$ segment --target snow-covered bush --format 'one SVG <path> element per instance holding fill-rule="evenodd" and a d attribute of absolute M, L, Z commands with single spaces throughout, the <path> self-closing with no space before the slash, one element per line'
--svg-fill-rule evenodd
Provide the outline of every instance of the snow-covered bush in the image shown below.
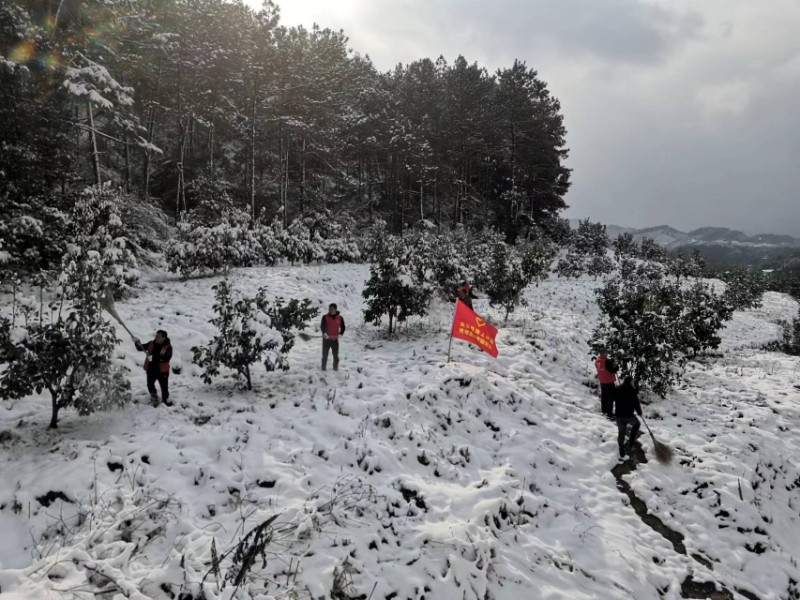
<path fill-rule="evenodd" d="M 680 251 L 668 261 L 668 272 L 675 277 L 678 282 L 682 279 L 702 277 L 706 264 L 705 260 L 696 248 L 691 256 L 687 256 Z"/>
<path fill-rule="evenodd" d="M 97 292 L 105 283 L 105 266 L 97 252 L 87 254 L 88 259 L 75 259 L 71 264 L 71 276 L 64 281 L 68 297 L 61 300 L 61 305 L 50 305 L 50 312 L 34 302 L 20 303 L 25 323 L 13 328 L 7 320 L 0 320 L 0 363 L 6 364 L 0 373 L 0 399 L 16 399 L 47 390 L 51 399 L 51 428 L 57 427 L 59 410 L 73 406 L 82 415 L 121 405 L 130 400 L 130 383 L 120 369 L 112 364 L 112 353 L 117 341 L 114 329 L 102 316 Z"/>
<path fill-rule="evenodd" d="M 780 347 L 781 351 L 791 355 L 800 355 L 800 311 L 798 311 L 798 316 L 790 323 L 786 323 L 783 328 L 783 338 Z"/>
<path fill-rule="evenodd" d="M 324 254 L 324 259 L 326 263 L 356 262 L 361 259 L 361 254 L 357 243 L 354 239 L 340 238 L 331 238 L 322 241 L 322 250 Z"/>
<path fill-rule="evenodd" d="M 654 239 L 647 237 L 643 237 L 640 243 L 639 255 L 643 259 L 655 262 L 666 263 L 668 262 L 668 254 L 665 248 L 656 243 Z"/>
<path fill-rule="evenodd" d="M 766 282 L 762 273 L 748 269 L 742 268 L 727 271 L 721 274 L 720 278 L 728 284 L 724 295 L 726 299 L 735 310 L 746 310 L 760 307 L 763 300 L 763 295 L 766 290 Z"/>
<path fill-rule="evenodd" d="M 542 277 L 548 270 L 551 258 L 543 247 L 530 246 L 522 251 L 508 245 L 501 241 L 497 241 L 492 250 L 488 269 L 480 283 L 480 287 L 487 295 L 492 306 L 499 306 L 505 311 L 504 322 L 506 322 L 510 313 L 514 311 L 517 306 L 526 304 L 522 293 L 531 282 Z"/>
<path fill-rule="evenodd" d="M 207 345 L 192 348 L 194 363 L 204 369 L 202 376 L 205 383 L 210 383 L 219 374 L 221 366 L 230 369 L 239 377 L 243 377 L 246 389 L 252 389 L 250 366 L 261 361 L 268 372 L 278 369 L 289 370 L 288 355 L 294 343 L 294 329 L 305 329 L 306 322 L 318 314 L 318 310 L 310 307 L 312 301 L 292 299 L 286 304 L 282 298 L 275 299 L 271 305 L 267 300 L 265 288 L 260 288 L 254 298 L 241 298 L 234 300 L 232 291 L 225 280 L 213 287 L 215 294 L 214 311 L 216 315 L 210 322 L 220 331 Z"/>
<path fill-rule="evenodd" d="M 246 225 L 250 220 L 250 216 L 244 211 L 236 207 L 228 192 L 232 185 L 224 180 L 219 174 L 202 174 L 187 184 L 187 191 L 192 208 L 188 211 L 187 220 L 192 223 L 208 227 L 212 227 L 220 223 L 225 222 L 237 225 Z"/>
<path fill-rule="evenodd" d="M 639 249 L 631 233 L 629 232 L 623 232 L 611 243 L 616 260 L 620 261 L 624 258 L 632 258 L 637 256 L 639 252 Z"/>
<path fill-rule="evenodd" d="M 107 185 L 87 188 L 78 199 L 69 214 L 68 227 L 68 238 L 62 264 L 61 283 L 69 282 L 80 276 L 83 263 L 91 263 L 98 272 L 102 282 L 102 288 L 111 290 L 117 298 L 130 292 L 138 283 L 140 274 L 136 257 L 124 226 L 120 217 L 121 194 Z M 75 293 L 74 289 L 67 292 L 68 297 Z"/>
<path fill-rule="evenodd" d="M 0 276 L 11 272 L 28 273 L 51 269 L 59 264 L 66 247 L 66 224 L 68 220 L 67 213 L 53 206 L 47 198 L 29 198 L 23 203 L 12 201 L 8 196 L 0 195 Z"/>
<path fill-rule="evenodd" d="M 180 237 L 170 241 L 164 254 L 170 271 L 178 272 L 185 278 L 206 272 L 227 272 L 230 268 L 251 266 L 265 262 L 275 262 L 271 252 L 266 250 L 273 248 L 273 238 L 266 228 L 250 228 L 225 222 L 212 226 L 196 226 L 190 222 L 180 223 Z"/>
<path fill-rule="evenodd" d="M 325 254 L 323 247 L 323 241 L 317 232 L 313 232 L 302 220 L 295 220 L 285 229 L 280 229 L 277 234 L 277 238 L 282 247 L 283 257 L 293 264 L 298 262 L 305 263 L 310 263 L 324 260 Z"/>
<path fill-rule="evenodd" d="M 367 305 L 364 314 L 365 321 L 380 326 L 384 316 L 388 317 L 390 334 L 394 332 L 396 321 L 401 322 L 413 315 L 425 316 L 434 287 L 427 281 L 416 278 L 411 265 L 412 250 L 401 238 L 387 237 L 375 249 L 376 255 L 374 263 L 370 266 L 370 276 L 362 293 Z"/>
<path fill-rule="evenodd" d="M 595 277 L 612 272 L 613 263 L 608 254 L 609 241 L 606 231 L 606 227 L 600 223 L 593 223 L 587 219 L 580 222 L 578 229 L 573 233 L 567 252 L 559 261 L 556 267 L 557 274 L 564 277 L 578 277 L 585 274 Z"/>
<path fill-rule="evenodd" d="M 657 276 L 660 271 L 651 264 L 643 267 L 628 259 L 618 275 L 596 292 L 603 320 L 595 330 L 590 343 L 594 351 L 604 348 L 642 385 L 662 397 L 680 380 L 687 361 L 705 350 L 717 348 L 720 342 L 718 332 L 733 313 L 724 299 L 714 294 L 713 289 L 700 282 L 684 290 L 677 282 Z"/>

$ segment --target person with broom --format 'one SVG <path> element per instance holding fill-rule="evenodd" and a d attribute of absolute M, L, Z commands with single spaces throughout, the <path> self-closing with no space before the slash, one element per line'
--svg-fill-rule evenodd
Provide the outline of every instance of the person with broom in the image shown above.
<path fill-rule="evenodd" d="M 614 400 L 615 406 L 615 413 L 618 429 L 618 442 L 620 459 L 631 452 L 633 445 L 640 433 L 640 423 L 636 415 L 642 416 L 642 410 L 636 387 L 632 376 L 628 375 L 624 377 L 622 385 L 617 388 Z M 625 440 L 628 427 L 630 427 L 630 436 L 626 444 Z"/>
<path fill-rule="evenodd" d="M 169 399 L 168 381 L 170 372 L 170 362 L 173 352 L 170 340 L 165 330 L 157 330 L 155 338 L 146 344 L 142 344 L 139 338 L 132 338 L 138 351 L 146 352 L 144 367 L 147 377 L 147 387 L 153 406 L 157 406 L 159 401 L 155 385 L 157 381 L 161 390 L 161 401 L 167 406 L 174 405 Z"/>

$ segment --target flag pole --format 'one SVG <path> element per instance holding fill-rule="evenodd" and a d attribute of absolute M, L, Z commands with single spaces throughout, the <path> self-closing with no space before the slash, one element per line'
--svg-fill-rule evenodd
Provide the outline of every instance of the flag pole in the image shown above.
<path fill-rule="evenodd" d="M 451 323 L 450 337 L 449 341 L 447 357 L 447 363 L 449 363 L 451 359 L 451 352 L 453 336 L 453 325 L 454 325 L 457 312 L 459 299 L 457 297 L 454 310 L 453 319 Z"/>

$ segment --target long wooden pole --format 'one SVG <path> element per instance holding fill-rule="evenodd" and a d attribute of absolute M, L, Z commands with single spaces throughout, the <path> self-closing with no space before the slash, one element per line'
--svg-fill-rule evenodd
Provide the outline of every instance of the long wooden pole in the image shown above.
<path fill-rule="evenodd" d="M 450 337 L 449 341 L 447 359 L 447 363 L 449 363 L 451 358 L 451 351 L 453 338 L 452 333 L 453 329 L 453 325 L 455 322 L 458 306 L 459 300 L 457 297 L 454 310 L 453 319 L 451 324 Z"/>

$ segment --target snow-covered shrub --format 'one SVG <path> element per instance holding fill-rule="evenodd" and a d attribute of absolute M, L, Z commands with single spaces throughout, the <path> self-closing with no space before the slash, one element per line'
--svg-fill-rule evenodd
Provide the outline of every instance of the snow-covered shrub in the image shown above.
<path fill-rule="evenodd" d="M 613 248 L 615 257 L 619 261 L 625 258 L 630 258 L 635 257 L 639 254 L 639 249 L 631 233 L 629 232 L 624 232 L 614 239 L 611 244 Z"/>
<path fill-rule="evenodd" d="M 130 383 L 121 370 L 112 364 L 112 353 L 117 341 L 114 328 L 102 317 L 97 291 L 105 284 L 104 264 L 95 253 L 87 255 L 95 259 L 75 259 L 72 264 L 72 274 L 65 289 L 69 292 L 69 297 L 62 300 L 62 305 L 51 305 L 49 312 L 34 302 L 20 304 L 24 314 L 24 324 L 13 328 L 8 321 L 0 321 L 0 362 L 6 366 L 0 372 L 0 398 L 7 399 L 23 398 L 34 393 L 49 392 L 51 400 L 51 428 L 57 427 L 59 410 L 73 406 L 82 415 L 121 405 L 130 400 Z"/>
<path fill-rule="evenodd" d="M 742 268 L 727 271 L 721 274 L 720 278 L 728 284 L 724 295 L 726 299 L 735 310 L 746 310 L 760 307 L 763 300 L 763 295 L 766 290 L 766 282 L 764 276 L 759 272 L 749 269 Z"/>
<path fill-rule="evenodd" d="M 187 221 L 203 226 L 210 227 L 225 222 L 240 225 L 246 225 L 251 217 L 245 212 L 236 207 L 228 192 L 232 185 L 224 180 L 219 174 L 202 174 L 187 184 L 187 190 L 190 203 L 192 207 L 187 213 Z"/>
<path fill-rule="evenodd" d="M 365 235 L 359 239 L 359 249 L 361 258 L 367 262 L 375 262 L 383 250 L 387 239 L 390 235 L 388 232 L 386 222 L 381 219 L 377 219 L 370 227 Z"/>
<path fill-rule="evenodd" d="M 585 274 L 595 277 L 612 272 L 613 263 L 608 254 L 609 242 L 605 226 L 600 223 L 593 223 L 587 219 L 580 222 L 578 229 L 572 235 L 567 253 L 559 261 L 556 267 L 557 274 L 564 277 L 578 277 Z"/>
<path fill-rule="evenodd" d="M 23 203 L 12 201 L 8 196 L 0 195 L 0 275 L 14 271 L 21 273 L 28 273 L 51 269 L 59 264 L 66 247 L 66 224 L 68 220 L 67 213 L 53 206 L 48 198 L 29 198 Z"/>
<path fill-rule="evenodd" d="M 680 251 L 668 261 L 668 271 L 679 283 L 681 279 L 697 278 L 702 276 L 706 266 L 706 261 L 696 248 L 691 256 L 687 256 Z"/>
<path fill-rule="evenodd" d="M 714 294 L 713 289 L 700 282 L 684 290 L 676 281 L 658 277 L 659 269 L 648 262 L 643 267 L 630 259 L 625 262 L 619 274 L 596 293 L 603 320 L 594 332 L 590 343 L 594 351 L 604 348 L 642 385 L 662 397 L 680 380 L 687 361 L 701 352 L 718 347 L 720 340 L 718 332 L 733 313 L 724 299 Z"/>
<path fill-rule="evenodd" d="M 194 363 L 204 369 L 202 376 L 205 383 L 210 383 L 220 373 L 220 367 L 228 368 L 244 379 L 247 390 L 252 389 L 250 365 L 262 361 L 267 371 L 273 371 L 277 369 L 289 370 L 288 355 L 294 343 L 294 329 L 304 329 L 307 321 L 318 314 L 318 310 L 310 307 L 312 301 L 292 299 L 286 304 L 282 298 L 275 299 L 271 305 L 267 300 L 265 288 L 260 288 L 254 298 L 241 298 L 234 300 L 232 291 L 225 280 L 213 287 L 215 294 L 214 311 L 217 315 L 210 321 L 220 332 L 205 346 L 192 348 Z"/>
<path fill-rule="evenodd" d="M 530 246 L 522 252 L 501 241 L 497 241 L 492 250 L 488 269 L 480 283 L 481 288 L 487 295 L 492 306 L 499 306 L 505 311 L 504 322 L 506 322 L 510 313 L 514 311 L 517 306 L 526 304 L 522 293 L 531 282 L 542 277 L 548 270 L 550 262 L 549 256 L 544 248 L 540 247 Z"/>
<path fill-rule="evenodd" d="M 120 206 L 121 196 L 119 192 L 106 185 L 87 188 L 78 199 L 69 214 L 68 229 L 68 238 L 62 264 L 61 283 L 74 286 L 74 278 L 81 276 L 82 263 L 93 263 L 93 269 L 97 269 L 102 282 L 102 289 L 109 289 L 118 297 L 128 294 L 138 283 L 140 274 L 136 257 L 124 226 L 120 218 Z M 68 297 L 76 292 L 67 290 Z"/>
<path fill-rule="evenodd" d="M 783 329 L 783 337 L 781 342 L 779 345 L 779 349 L 785 353 L 796 356 L 800 354 L 800 311 L 798 311 L 798 316 L 790 323 L 785 323 Z"/>
<path fill-rule="evenodd" d="M 565 246 L 569 244 L 574 234 L 572 229 L 568 220 L 554 215 L 547 215 L 539 224 L 548 240 L 559 246 Z"/>
<path fill-rule="evenodd" d="M 354 239 L 336 238 L 322 240 L 322 250 L 324 254 L 324 259 L 326 263 L 356 262 L 361 259 L 361 254 L 357 243 Z"/>
<path fill-rule="evenodd" d="M 178 272 L 185 278 L 206 272 L 227 272 L 230 268 L 251 266 L 272 260 L 265 249 L 272 248 L 270 234 L 265 232 L 265 228 L 251 228 L 226 222 L 208 227 L 185 222 L 180 224 L 180 237 L 170 241 L 164 254 L 170 271 Z"/>
<path fill-rule="evenodd" d="M 364 314 L 365 321 L 379 326 L 384 316 L 388 317 L 390 335 L 394 330 L 396 321 L 401 322 L 413 315 L 425 316 L 434 288 L 429 282 L 415 278 L 410 259 L 412 252 L 408 245 L 401 238 L 387 237 L 375 250 L 377 255 L 370 269 L 370 276 L 362 293 L 367 305 Z"/>
<path fill-rule="evenodd" d="M 318 232 L 314 232 L 300 220 L 295 220 L 285 229 L 278 231 L 277 238 L 282 247 L 283 257 L 293 264 L 297 262 L 310 263 L 324 260 L 325 252 L 322 245 L 323 241 Z"/>
<path fill-rule="evenodd" d="M 643 259 L 655 262 L 666 263 L 668 262 L 668 254 L 665 248 L 656 243 L 654 239 L 647 237 L 643 237 L 640 243 L 639 255 Z"/>

